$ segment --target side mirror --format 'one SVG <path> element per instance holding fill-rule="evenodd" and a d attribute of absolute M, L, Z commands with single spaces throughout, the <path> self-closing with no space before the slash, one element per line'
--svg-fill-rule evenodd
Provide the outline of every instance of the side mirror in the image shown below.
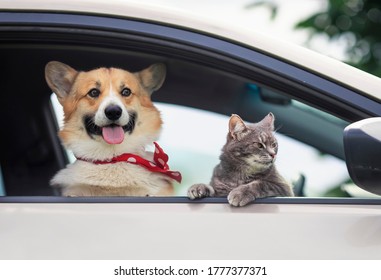
<path fill-rule="evenodd" d="M 365 190 L 375 194 L 381 195 L 381 117 L 376 117 L 362 120 L 349 125 L 344 129 L 344 147 L 347 167 L 350 175 L 355 184 Z"/>

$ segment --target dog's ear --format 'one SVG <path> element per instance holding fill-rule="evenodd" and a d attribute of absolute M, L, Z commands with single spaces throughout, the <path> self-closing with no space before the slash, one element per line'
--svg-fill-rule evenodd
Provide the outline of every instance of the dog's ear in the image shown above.
<path fill-rule="evenodd" d="M 63 63 L 55 61 L 50 61 L 45 67 L 45 78 L 49 86 L 52 90 L 57 96 L 61 104 L 65 99 L 69 93 L 71 89 L 78 72 L 74 69 L 67 65 Z"/>
<path fill-rule="evenodd" d="M 166 68 L 165 64 L 161 63 L 156 63 L 158 64 L 154 64 L 147 68 L 137 73 L 136 74 L 142 85 L 147 91 L 150 95 L 161 87 L 165 79 L 166 75 Z"/>

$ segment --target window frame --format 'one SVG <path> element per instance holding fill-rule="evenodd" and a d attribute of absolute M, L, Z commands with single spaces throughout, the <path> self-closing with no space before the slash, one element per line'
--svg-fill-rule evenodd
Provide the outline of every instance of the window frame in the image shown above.
<path fill-rule="evenodd" d="M 128 48 L 148 50 L 154 43 L 158 45 L 156 50 L 149 49 L 157 55 L 164 55 L 169 50 L 176 50 L 172 56 L 218 69 L 256 82 L 277 91 L 288 92 L 290 97 L 351 122 L 367 117 L 378 116 L 381 111 L 381 104 L 363 95 L 355 90 L 331 81 L 318 73 L 314 73 L 285 61 L 241 44 L 191 30 L 182 29 L 178 27 L 131 19 L 115 18 L 97 15 L 61 14 L 42 12 L 9 12 L 0 12 L 0 34 L 5 34 L 3 40 L 15 44 L 37 40 L 46 41 L 50 43 L 68 43 L 80 45 L 88 45 L 95 42 L 95 47 L 104 47 L 110 45 L 121 48 L 126 40 L 133 40 L 134 44 Z M 52 202 L 77 203 L 185 203 L 226 203 L 226 198 L 209 198 L 197 201 L 191 201 L 186 198 L 179 197 L 161 198 L 107 198 L 21 197 L 17 198 L 7 197 L 1 197 L 0 202 L 48 203 Z M 331 199 L 323 198 L 319 199 L 305 198 L 267 198 L 256 202 L 302 204 L 306 203 L 325 204 L 381 204 L 381 199 Z M 101 36 L 104 40 L 100 41 L 95 40 Z"/>

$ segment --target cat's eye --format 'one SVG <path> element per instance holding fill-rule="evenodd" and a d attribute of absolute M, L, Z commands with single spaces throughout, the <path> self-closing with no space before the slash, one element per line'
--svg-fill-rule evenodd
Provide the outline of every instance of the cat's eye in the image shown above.
<path fill-rule="evenodd" d="M 273 148 L 276 148 L 277 146 L 277 142 L 276 144 L 275 142 L 271 144 L 272 149 Z"/>
<path fill-rule="evenodd" d="M 100 90 L 95 88 L 91 89 L 87 94 L 89 96 L 93 98 L 95 98 L 99 97 L 100 94 Z"/>
<path fill-rule="evenodd" d="M 257 148 L 262 149 L 264 148 L 264 145 L 260 143 L 254 143 Z"/>
<path fill-rule="evenodd" d="M 121 95 L 125 97 L 127 97 L 131 95 L 132 91 L 128 88 L 125 88 L 121 91 Z"/>

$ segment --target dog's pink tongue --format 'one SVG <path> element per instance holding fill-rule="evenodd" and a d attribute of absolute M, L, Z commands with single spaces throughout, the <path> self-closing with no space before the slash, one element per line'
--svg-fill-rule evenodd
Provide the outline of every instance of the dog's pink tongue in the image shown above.
<path fill-rule="evenodd" d="M 123 142 L 124 138 L 124 131 L 122 127 L 120 126 L 107 126 L 102 128 L 102 134 L 103 138 L 107 143 L 112 144 L 119 144 Z"/>

